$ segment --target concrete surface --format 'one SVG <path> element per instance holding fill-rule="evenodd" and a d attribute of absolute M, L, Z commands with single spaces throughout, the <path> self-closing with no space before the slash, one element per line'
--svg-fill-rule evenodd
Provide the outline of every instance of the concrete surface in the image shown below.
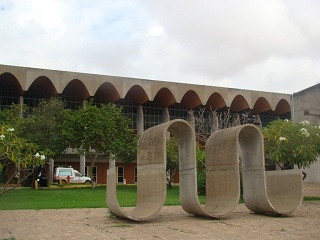
<path fill-rule="evenodd" d="M 275 217 L 255 214 L 247 209 L 244 204 L 238 204 L 233 212 L 227 217 L 221 220 L 214 220 L 206 218 L 200 218 L 186 213 L 180 206 L 164 207 L 160 213 L 151 221 L 141 223 L 137 223 L 122 219 L 118 219 L 110 216 L 107 208 L 87 209 L 30 210 L 10 210 L 0 211 L 0 240 L 9 239 L 23 240 L 36 239 L 113 239 L 185 239 L 259 239 L 320 239 L 320 201 L 303 202 L 298 210 L 288 217 Z M 306 196 L 311 196 L 320 197 L 320 183 L 305 183 L 304 190 Z"/>

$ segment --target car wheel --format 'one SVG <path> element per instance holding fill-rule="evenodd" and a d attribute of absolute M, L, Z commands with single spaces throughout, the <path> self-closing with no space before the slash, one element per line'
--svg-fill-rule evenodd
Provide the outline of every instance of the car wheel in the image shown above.
<path fill-rule="evenodd" d="M 87 180 L 86 179 L 85 184 L 91 184 L 91 181 Z"/>
<path fill-rule="evenodd" d="M 62 180 L 62 183 L 65 184 L 67 183 L 66 180 Z"/>

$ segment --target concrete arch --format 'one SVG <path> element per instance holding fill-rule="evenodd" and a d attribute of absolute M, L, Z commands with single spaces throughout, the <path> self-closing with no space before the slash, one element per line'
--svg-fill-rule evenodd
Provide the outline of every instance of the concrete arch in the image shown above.
<path fill-rule="evenodd" d="M 34 80 L 30 86 L 27 92 L 32 92 L 37 91 L 43 93 L 47 95 L 48 99 L 52 97 L 56 97 L 58 94 L 56 89 L 51 80 L 45 76 L 40 76 Z"/>
<path fill-rule="evenodd" d="M 3 88 L 11 89 L 10 90 L 12 93 L 13 91 L 14 96 L 18 97 L 23 95 L 23 90 L 19 82 L 15 76 L 11 73 L 7 72 L 5 72 L 0 75 L 0 89 Z"/>
<path fill-rule="evenodd" d="M 62 98 L 68 97 L 69 96 L 76 97 L 76 101 L 81 102 L 88 99 L 90 96 L 90 95 L 84 83 L 78 79 L 74 79 L 68 83 L 62 93 Z"/>
<path fill-rule="evenodd" d="M 271 107 L 268 101 L 263 97 L 259 97 L 254 104 L 254 106 L 252 110 L 253 115 L 254 114 L 258 114 L 263 112 L 270 111 L 271 109 Z"/>
<path fill-rule="evenodd" d="M 181 101 L 181 104 L 187 109 L 191 109 L 201 105 L 202 103 L 197 93 L 193 90 L 188 90 L 184 95 Z"/>
<path fill-rule="evenodd" d="M 153 100 L 154 101 L 158 102 L 161 107 L 167 107 L 177 102 L 172 92 L 167 88 L 161 88 L 156 94 Z"/>
<path fill-rule="evenodd" d="M 133 101 L 133 103 L 137 105 L 141 105 L 149 100 L 148 96 L 144 89 L 139 85 L 135 85 L 131 87 L 127 93 L 125 98 L 127 98 Z"/>
<path fill-rule="evenodd" d="M 194 105 L 195 107 L 200 106 L 198 105 L 203 105 L 205 97 L 204 94 L 204 86 L 200 85 L 183 84 L 179 84 L 178 88 L 177 95 L 174 94 L 175 97 L 177 101 L 177 103 L 182 103 L 183 97 L 184 99 L 186 95 L 189 95 L 194 98 L 197 102 L 196 105 L 194 102 L 193 104 L 187 103 L 190 101 L 186 99 L 183 100 L 188 104 L 186 105 Z"/>
<path fill-rule="evenodd" d="M 14 76 L 16 80 L 17 80 L 23 91 L 24 91 L 27 89 L 26 86 L 26 76 L 25 71 L 26 73 L 26 68 L 22 67 L 11 66 L 5 65 L 0 65 L 0 72 L 1 76 L 3 73 L 9 73 Z"/>
<path fill-rule="evenodd" d="M 214 92 L 209 98 L 206 104 L 206 106 L 208 109 L 215 110 L 226 107 L 226 103 L 222 96 L 217 92 Z"/>
<path fill-rule="evenodd" d="M 101 85 L 100 86 L 97 90 L 94 96 L 94 98 L 96 98 L 103 99 L 105 103 L 114 103 L 121 98 L 117 90 L 112 83 L 106 82 Z"/>
<path fill-rule="evenodd" d="M 138 91 L 137 90 L 141 93 L 142 93 L 148 97 L 142 97 L 149 100 L 152 99 L 152 81 L 148 80 L 133 79 L 129 78 L 128 79 L 122 78 L 123 80 L 123 91 L 121 95 L 120 93 L 120 97 L 123 98 L 128 97 L 128 95 L 132 94 L 132 91 Z M 141 88 L 140 90 L 137 88 Z M 137 98 L 139 97 L 137 96 L 136 96 Z M 130 92 L 131 90 L 131 93 L 128 92 Z"/>
<path fill-rule="evenodd" d="M 236 95 L 238 96 L 235 96 L 230 105 L 230 111 L 233 112 L 238 112 L 248 109 L 250 109 L 250 107 L 248 103 L 245 98 L 241 95 Z"/>
<path fill-rule="evenodd" d="M 274 115 L 278 116 L 282 114 L 290 112 L 291 110 L 290 104 L 284 99 L 281 99 L 277 104 L 275 109 L 274 111 Z"/>

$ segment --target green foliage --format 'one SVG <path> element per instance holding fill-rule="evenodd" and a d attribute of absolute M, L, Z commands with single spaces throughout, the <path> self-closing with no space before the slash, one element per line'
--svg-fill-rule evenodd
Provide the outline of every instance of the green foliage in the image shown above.
<path fill-rule="evenodd" d="M 201 169 L 203 170 L 198 170 L 197 179 L 197 185 L 198 195 L 206 195 L 206 173 L 205 169 Z"/>
<path fill-rule="evenodd" d="M 64 109 L 64 104 L 59 98 L 53 98 L 49 100 L 42 100 L 39 104 L 37 108 L 33 109 L 32 114 L 29 116 L 20 120 L 20 123 L 17 128 L 18 134 L 40 146 L 41 149 L 45 150 L 48 158 L 52 158 L 61 153 L 68 147 L 64 139 L 63 130 L 63 124 L 67 117 L 67 110 Z"/>
<path fill-rule="evenodd" d="M 22 121 L 21 115 L 25 112 L 26 108 L 26 107 L 24 104 L 22 108 L 19 104 L 12 104 L 9 108 L 1 110 L 0 113 L 0 124 L 3 125 L 7 125 L 13 127 L 11 128 L 16 128 L 20 123 L 21 119 Z"/>
<path fill-rule="evenodd" d="M 45 160 L 45 155 L 41 155 L 38 150 L 38 146 L 31 142 L 29 142 L 25 139 L 17 137 L 14 133 L 14 129 L 6 126 L 1 126 L 0 131 L 0 173 L 3 168 L 7 168 L 9 165 L 13 165 L 16 167 L 17 171 L 7 178 L 5 187 L 0 191 L 0 195 L 7 191 L 8 191 L 7 186 L 10 181 L 21 172 L 28 170 L 31 174 L 36 167 L 44 164 Z M 19 181 L 17 182 L 16 186 L 24 180 L 21 176 Z"/>
<path fill-rule="evenodd" d="M 3 125 L 0 130 L 0 172 L 4 164 L 5 163 L 9 164 L 13 163 L 16 167 L 20 166 L 20 168 L 26 169 L 35 165 L 39 165 L 43 164 L 45 158 L 38 153 L 37 152 L 38 147 L 36 144 L 27 142 L 25 139 L 17 137 L 14 133 L 14 128 L 10 128 Z"/>
<path fill-rule="evenodd" d="M 311 124 L 307 121 L 296 123 L 292 121 L 286 120 L 276 120 L 271 123 L 265 128 L 262 129 L 264 137 L 265 152 L 271 162 L 278 163 L 283 166 L 284 164 L 289 163 L 292 165 L 296 165 L 300 168 L 306 168 L 310 166 L 314 162 L 315 162 L 320 152 L 320 126 Z"/>
<path fill-rule="evenodd" d="M 73 112 L 69 112 L 68 120 L 64 122 L 64 128 L 63 132 L 66 137 L 69 144 L 74 147 L 78 148 L 81 154 L 88 155 L 93 159 L 100 155 L 104 155 L 108 156 L 112 155 L 126 163 L 128 163 L 134 160 L 136 156 L 136 144 L 137 140 L 132 131 L 128 126 L 128 119 L 122 114 L 121 109 L 111 104 L 97 106 L 92 104 L 92 102 L 85 102 L 85 107 Z"/>
<path fill-rule="evenodd" d="M 198 146 L 197 145 L 196 152 L 197 170 L 197 181 L 198 195 L 206 195 L 206 170 L 205 161 L 206 155 L 204 150 L 203 150 Z"/>
<path fill-rule="evenodd" d="M 171 189 L 173 181 L 174 180 L 174 176 L 179 167 L 179 153 L 178 144 L 175 138 L 169 138 L 171 139 L 167 140 L 166 147 L 167 154 L 166 169 L 168 175 L 167 180 L 168 184 Z"/>

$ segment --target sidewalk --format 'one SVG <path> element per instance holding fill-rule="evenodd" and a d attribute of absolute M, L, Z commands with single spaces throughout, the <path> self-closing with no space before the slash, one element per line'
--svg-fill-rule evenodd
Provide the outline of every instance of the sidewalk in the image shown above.
<path fill-rule="evenodd" d="M 195 217 L 195 216 L 185 213 L 180 206 L 164 207 L 156 217 L 151 221 L 140 223 L 131 222 L 123 219 L 118 219 L 109 215 L 107 208 L 93 209 L 69 209 L 47 210 L 10 210 L 0 211 L 0 239 L 27 239 L 135 239 L 224 239 L 263 239 L 320 239 L 320 201 L 311 201 L 309 202 L 304 202 L 300 208 L 291 215 L 286 217 L 281 217 L 267 216 L 255 214 L 248 210 L 244 204 L 238 204 L 235 210 L 227 217 L 219 220 Z M 306 183 L 304 192 L 311 196 L 315 195 L 320 196 L 320 184 L 312 184 Z"/>

